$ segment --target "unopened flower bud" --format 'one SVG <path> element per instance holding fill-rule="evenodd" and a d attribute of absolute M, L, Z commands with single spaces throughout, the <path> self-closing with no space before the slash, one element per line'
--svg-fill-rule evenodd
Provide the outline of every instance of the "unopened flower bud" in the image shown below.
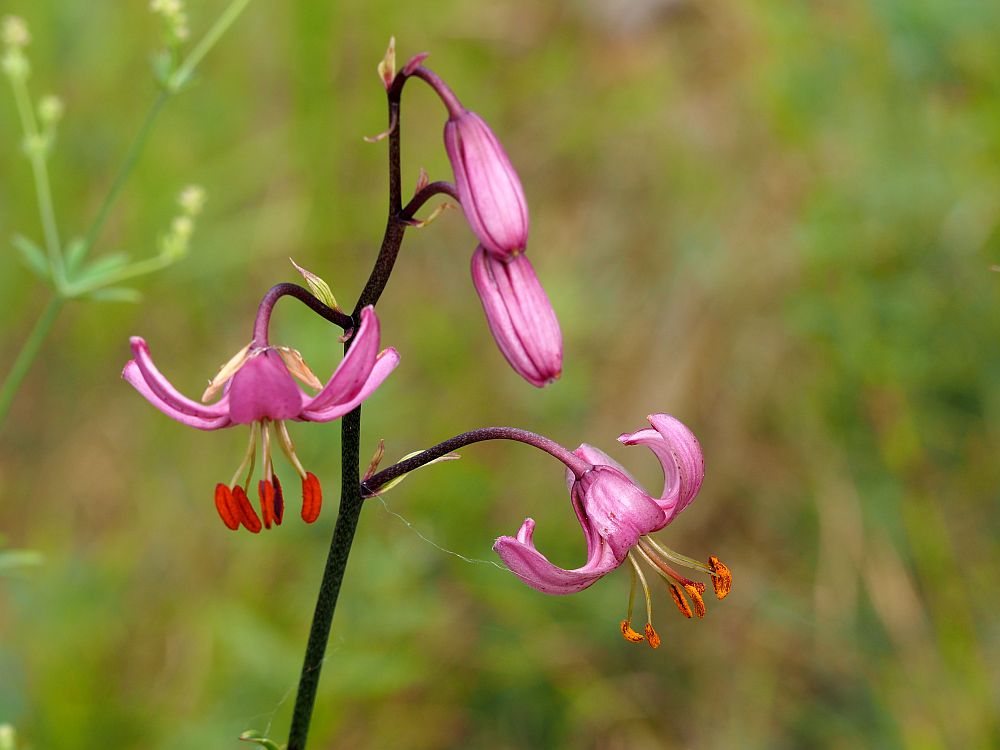
<path fill-rule="evenodd" d="M 189 34 L 187 15 L 182 0 L 151 0 L 150 9 L 154 14 L 160 16 L 165 24 L 168 37 L 171 43 L 179 42 L 188 38 Z"/>
<path fill-rule="evenodd" d="M 38 109 L 39 115 L 42 122 L 47 125 L 53 125 L 61 119 L 64 113 L 65 108 L 63 102 L 59 97 L 53 95 L 49 95 L 40 100 Z"/>
<path fill-rule="evenodd" d="M 472 274 L 474 285 L 482 303 L 490 330 L 501 352 L 516 372 L 537 387 L 542 387 L 558 378 L 562 368 L 562 339 L 559 324 L 554 311 L 527 257 L 523 254 L 502 258 L 486 251 L 483 246 L 478 246 L 472 258 Z"/>
<path fill-rule="evenodd" d="M 16 48 L 24 48 L 30 43 L 31 37 L 26 22 L 21 18 L 17 16 L 4 16 L 2 23 L 2 29 L 0 29 L 0 35 L 5 46 Z"/>
<path fill-rule="evenodd" d="M 193 217 L 198 215 L 202 210 L 205 202 L 206 196 L 204 189 L 197 185 L 190 185 L 183 189 L 178 198 L 178 204 L 186 215 Z"/>
<path fill-rule="evenodd" d="M 192 219 L 188 216 L 178 216 L 173 219 L 171 226 L 171 233 L 183 241 L 187 241 L 193 233 L 194 225 Z"/>
<path fill-rule="evenodd" d="M 496 256 L 516 255 L 526 248 L 529 225 L 527 204 L 520 181 L 503 148 L 489 127 L 479 115 L 465 110 L 453 111 L 444 131 L 445 146 L 454 171 L 456 187 L 462 207 L 472 230 L 483 247 Z"/>

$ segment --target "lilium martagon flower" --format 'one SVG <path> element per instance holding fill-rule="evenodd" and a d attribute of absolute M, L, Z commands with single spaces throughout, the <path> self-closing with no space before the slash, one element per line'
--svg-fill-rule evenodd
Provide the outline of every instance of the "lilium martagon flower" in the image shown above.
<path fill-rule="evenodd" d="M 681 566 L 709 575 L 718 600 L 729 594 L 733 578 L 727 566 L 711 555 L 706 564 L 671 550 L 649 535 L 668 526 L 698 493 L 704 476 L 704 462 L 700 445 L 691 431 L 674 417 L 662 413 L 648 416 L 652 427 L 621 435 L 617 440 L 626 445 L 647 445 L 659 459 L 664 473 L 664 488 L 659 497 L 651 496 L 620 464 L 598 448 L 583 443 L 574 453 L 592 466 L 580 476 L 566 472 L 572 503 L 582 528 L 587 548 L 587 560 L 583 566 L 570 570 L 559 568 L 536 549 L 533 541 L 534 519 L 526 519 L 515 537 L 507 536 L 497 538 L 494 548 L 508 568 L 526 584 L 547 594 L 562 595 L 580 592 L 625 563 L 629 563 L 631 582 L 626 618 L 621 621 L 621 633 L 630 643 L 645 640 L 655 649 L 661 641 L 652 624 L 652 597 L 640 563 L 645 563 L 665 583 L 676 606 L 685 617 L 703 617 L 706 611 L 704 600 L 705 584 L 689 579 L 676 569 Z M 643 635 L 632 629 L 631 622 L 637 580 L 645 592 L 647 621 Z"/>
<path fill-rule="evenodd" d="M 226 527 L 235 531 L 241 524 L 253 533 L 282 523 L 284 508 L 283 490 L 273 467 L 273 445 L 275 441 L 301 478 L 303 501 L 301 516 L 306 523 L 313 523 L 321 513 L 322 489 L 317 477 L 303 468 L 288 432 L 286 421 L 328 422 L 349 413 L 371 395 L 399 363 L 399 355 L 393 347 L 380 351 L 380 323 L 372 306 L 363 308 L 353 344 L 326 384 L 322 385 L 295 349 L 267 344 L 266 335 L 251 342 L 226 363 L 209 385 L 200 403 L 182 396 L 154 365 L 146 342 L 140 336 L 129 339 L 134 357 L 123 368 L 122 377 L 161 412 L 181 423 L 202 430 L 216 430 L 244 424 L 250 427 L 249 446 L 229 485 L 219 483 L 215 490 L 215 505 Z M 262 521 L 247 498 L 260 446 L 262 477 L 257 484 Z M 293 376 L 318 392 L 310 397 L 294 380 Z M 219 400 L 207 403 L 221 393 Z"/>

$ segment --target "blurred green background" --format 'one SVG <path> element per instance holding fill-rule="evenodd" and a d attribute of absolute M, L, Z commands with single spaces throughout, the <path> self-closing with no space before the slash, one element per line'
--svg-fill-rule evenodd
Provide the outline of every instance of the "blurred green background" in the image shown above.
<path fill-rule="evenodd" d="M 461 461 L 425 469 L 365 510 L 334 625 L 311 736 L 314 748 L 982 748 L 999 746 L 1000 316 L 1000 231 L 1000 4 L 967 0 L 890 0 L 793 3 L 665 0 L 460 2 L 256 1 L 205 61 L 196 84 L 168 105 L 99 245 L 152 255 L 185 183 L 202 183 L 209 195 L 188 259 L 142 283 L 142 305 L 68 304 L 0 434 L 0 528 L 10 547 L 39 551 L 45 563 L 0 579 L 0 714 L 31 748 L 237 748 L 240 731 L 255 727 L 283 741 L 335 510 L 340 461 L 337 425 L 292 425 L 302 461 L 324 481 L 328 505 L 318 524 L 304 527 L 295 512 L 278 532 L 229 534 L 213 510 L 212 487 L 231 476 L 245 447 L 245 430 L 201 434 L 163 418 L 119 379 L 131 334 L 145 335 L 162 370 L 191 395 L 247 340 L 257 300 L 272 283 L 296 279 L 287 256 L 327 278 L 341 301 L 353 302 L 368 273 L 385 220 L 385 146 L 361 141 L 385 128 L 384 95 L 374 70 L 392 33 L 402 59 L 428 49 L 430 66 L 495 127 L 522 176 L 532 212 L 530 255 L 563 323 L 566 371 L 558 385 L 535 391 L 507 368 L 490 338 L 467 271 L 474 239 L 456 211 L 409 235 L 380 310 L 384 343 L 400 348 L 403 364 L 364 408 L 363 456 L 384 436 L 390 460 L 477 425 L 511 424 L 607 449 L 655 488 L 660 470 L 647 450 L 620 448 L 613 439 L 657 410 L 680 416 L 703 441 L 708 475 L 699 499 L 659 538 L 695 558 L 717 553 L 735 571 L 734 593 L 700 621 L 684 621 L 658 586 L 653 619 L 665 642 L 657 652 L 620 638 L 629 578 L 622 570 L 575 597 L 545 597 L 493 565 L 492 540 L 534 516 L 539 547 L 565 566 L 580 564 L 584 549 L 557 463 L 524 445 L 494 444 L 466 448 Z M 70 236 L 88 224 L 156 91 L 148 66 L 161 34 L 144 1 L 9 0 L 2 11 L 22 15 L 32 27 L 33 92 L 60 94 L 68 104 L 51 170 L 62 232 Z M 0 99 L 0 236 L 41 234 L 7 81 Z M 404 183 L 450 175 L 440 136 L 445 112 L 425 85 L 411 83 L 404 98 Z M 0 257 L 0 345 L 9 364 L 46 297 L 9 245 Z M 271 339 L 299 348 L 322 377 L 340 360 L 335 332 L 292 301 L 278 307 Z M 224 6 L 207 0 L 188 9 L 196 38 Z"/>

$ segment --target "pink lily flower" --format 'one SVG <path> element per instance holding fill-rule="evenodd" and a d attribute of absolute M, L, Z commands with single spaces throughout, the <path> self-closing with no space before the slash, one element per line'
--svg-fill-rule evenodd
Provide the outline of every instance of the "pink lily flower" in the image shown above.
<path fill-rule="evenodd" d="M 272 466 L 271 434 L 300 476 L 303 494 L 302 519 L 309 524 L 318 518 L 322 502 L 321 486 L 315 475 L 304 469 L 296 454 L 286 426 L 285 420 L 328 422 L 347 414 L 369 397 L 399 363 L 399 355 L 393 347 L 380 351 L 380 324 L 372 306 L 364 308 L 354 343 L 325 386 L 317 379 L 294 349 L 250 343 L 222 368 L 202 398 L 204 402 L 222 390 L 222 397 L 210 404 L 196 402 L 180 394 L 153 364 L 146 341 L 139 337 L 129 339 L 134 358 L 125 365 L 121 376 L 156 408 L 182 424 L 204 430 L 222 429 L 239 424 L 251 425 L 249 448 L 229 485 L 218 483 L 215 493 L 216 508 L 226 526 L 235 531 L 241 523 L 251 532 L 258 533 L 263 524 L 246 496 L 256 460 L 258 441 L 262 449 L 262 479 L 257 483 L 264 527 L 282 523 L 284 507 L 282 488 Z M 293 380 L 293 375 L 319 391 L 313 396 L 306 394 Z"/>
<path fill-rule="evenodd" d="M 693 610 L 684 593 L 695 603 L 693 613 L 700 618 L 705 614 L 704 585 L 688 579 L 675 570 L 675 565 L 694 569 L 710 575 L 717 598 L 722 599 L 729 593 L 732 577 L 728 568 L 714 555 L 705 564 L 668 549 L 648 536 L 668 525 L 698 494 L 704 475 L 704 463 L 700 445 L 691 431 L 674 417 L 662 413 L 648 416 L 652 427 L 621 435 L 618 440 L 626 445 L 646 444 L 660 460 L 664 475 L 664 487 L 659 497 L 648 494 L 619 463 L 599 449 L 583 443 L 574 453 L 593 467 L 580 476 L 567 472 L 572 504 L 582 528 L 587 547 L 587 560 L 583 566 L 569 570 L 554 565 L 533 545 L 534 520 L 527 518 L 515 537 L 499 537 L 493 547 L 510 570 L 529 586 L 545 593 L 563 595 L 581 591 L 628 561 L 631 567 L 632 583 L 626 619 L 621 622 L 622 636 L 634 643 L 644 638 L 630 627 L 637 579 L 641 581 L 646 596 L 647 614 L 645 638 L 654 649 L 661 641 L 652 625 L 651 596 L 638 560 L 644 561 L 666 582 L 677 608 L 689 619 Z"/>
<path fill-rule="evenodd" d="M 490 330 L 501 352 L 516 372 L 537 387 L 542 387 L 559 378 L 562 367 L 562 338 L 558 320 L 527 256 L 523 254 L 501 257 L 488 253 L 481 244 L 473 254 L 471 266 L 473 282 L 482 303 Z"/>

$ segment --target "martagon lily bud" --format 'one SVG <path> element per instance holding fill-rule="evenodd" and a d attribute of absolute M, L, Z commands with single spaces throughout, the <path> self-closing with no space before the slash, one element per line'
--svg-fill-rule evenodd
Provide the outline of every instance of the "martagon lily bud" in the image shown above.
<path fill-rule="evenodd" d="M 542 387 L 560 377 L 562 366 L 562 339 L 559 324 L 554 311 L 526 255 L 522 254 L 499 258 L 479 246 L 472 257 L 472 275 L 474 284 L 483 306 L 491 332 L 501 352 L 516 372 L 536 387 Z"/>
<path fill-rule="evenodd" d="M 526 248 L 529 226 L 528 209 L 521 182 L 504 149 L 490 128 L 478 114 L 456 107 L 449 107 L 450 117 L 445 126 L 444 135 L 446 150 L 453 168 L 459 200 L 472 230 L 483 247 L 495 256 L 506 257 L 520 253 Z"/>

